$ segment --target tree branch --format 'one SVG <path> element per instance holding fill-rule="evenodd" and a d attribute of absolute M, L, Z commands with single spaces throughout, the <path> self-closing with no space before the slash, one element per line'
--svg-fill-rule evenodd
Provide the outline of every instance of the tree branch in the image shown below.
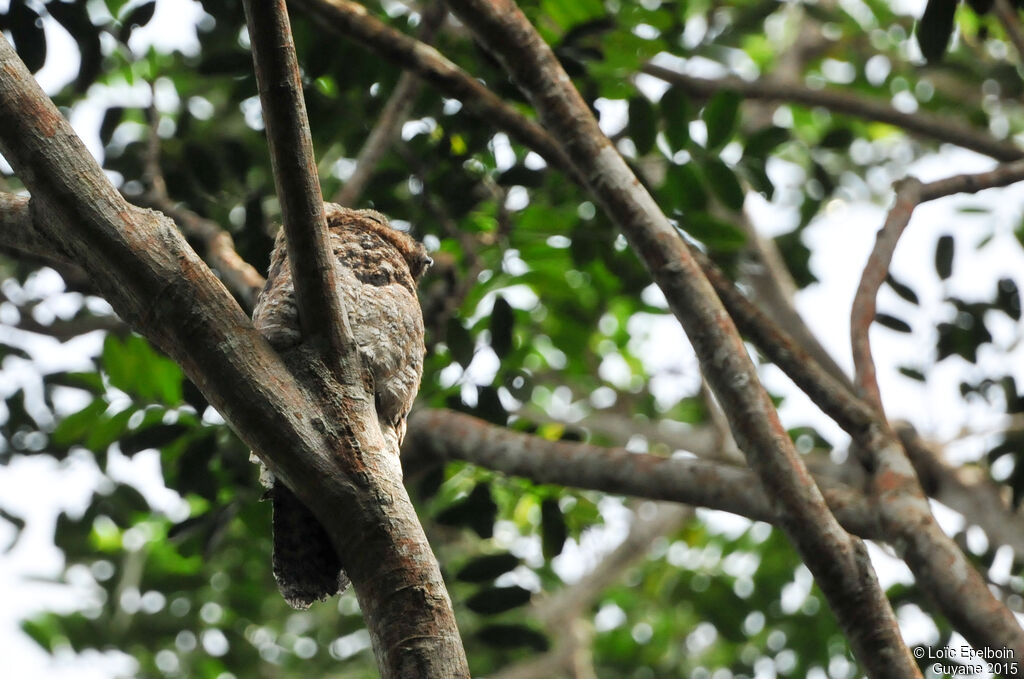
<path fill-rule="evenodd" d="M 765 488 L 770 490 L 782 518 L 783 527 L 825 593 L 862 666 L 874 676 L 919 676 L 919 670 L 902 641 L 891 609 L 878 584 L 863 543 L 845 533 L 833 517 L 784 430 L 734 326 L 683 241 L 601 131 L 593 115 L 552 52 L 511 0 L 449 0 L 449 5 L 503 65 L 534 105 L 548 129 L 562 141 L 567 154 L 593 195 L 622 230 L 655 279 L 690 338 L 706 376 L 727 415 L 736 440 Z"/>
<path fill-rule="evenodd" d="M 899 239 L 907 225 L 914 210 L 920 199 L 921 183 L 914 178 L 909 178 L 896 185 L 896 200 L 883 226 L 878 232 L 875 246 L 865 267 L 852 304 L 851 317 L 851 342 L 855 371 L 856 385 L 861 395 L 884 417 L 884 410 L 877 382 L 875 367 L 870 348 L 869 329 L 875 318 L 877 293 L 887 276 L 892 257 Z"/>
<path fill-rule="evenodd" d="M 1008 0 L 995 0 L 993 10 L 995 14 L 1003 25 L 1010 40 L 1013 44 L 1018 54 L 1018 59 L 1024 59 L 1024 32 L 1022 32 L 1019 16 L 1013 3 Z"/>
<path fill-rule="evenodd" d="M 884 413 L 870 349 L 869 328 L 875 318 L 877 293 L 887 275 L 896 246 L 918 204 L 957 193 L 974 193 L 991 188 L 1006 186 L 1024 180 L 1024 161 L 1016 161 L 982 173 L 957 175 L 925 184 L 913 177 L 908 177 L 895 185 L 896 200 L 878 234 L 875 245 L 866 264 L 852 304 L 851 317 L 851 338 L 857 385 L 862 395 L 880 413 Z"/>
<path fill-rule="evenodd" d="M 811 89 L 800 85 L 744 80 L 733 77 L 714 79 L 699 78 L 649 63 L 641 67 L 644 73 L 682 87 L 687 91 L 700 97 L 709 97 L 718 91 L 727 90 L 735 92 L 744 98 L 786 102 L 827 109 L 834 112 L 890 124 L 918 136 L 953 144 L 991 157 L 1003 163 L 1024 158 L 1024 151 L 1007 142 L 995 139 L 989 135 L 958 123 L 923 112 L 903 113 L 885 103 L 862 98 L 845 91 Z"/>
<path fill-rule="evenodd" d="M 405 123 L 422 88 L 422 81 L 411 71 L 403 70 L 401 75 L 358 155 L 354 172 L 334 196 L 333 201 L 344 206 L 355 207 L 381 159 Z M 441 0 L 432 0 L 423 12 L 418 36 L 421 44 L 430 45 L 447 15 L 447 8 Z"/>
<path fill-rule="evenodd" d="M 583 443 L 548 440 L 492 425 L 469 415 L 443 410 L 417 410 L 411 416 L 405 450 L 416 459 L 423 455 L 440 460 L 464 460 L 488 469 L 527 478 L 537 483 L 548 483 L 657 500 L 671 501 L 725 511 L 778 525 L 783 524 L 780 511 L 761 488 L 755 475 L 746 468 L 683 457 L 664 457 Z M 845 485 L 825 480 L 821 485 L 830 507 L 843 524 L 853 532 L 866 537 L 879 537 L 872 510 L 861 495 Z"/>
<path fill-rule="evenodd" d="M 329 242 L 322 195 L 316 168 L 296 54 L 284 0 L 243 0 L 278 197 L 281 206 L 283 226 L 287 239 L 287 250 L 293 276 L 298 314 L 304 337 L 311 341 L 323 337 L 332 355 L 326 362 L 333 367 L 355 364 L 355 343 L 346 312 L 337 289 L 333 252 Z"/>
<path fill-rule="evenodd" d="M 151 105 L 147 113 L 150 125 L 144 162 L 143 178 L 149 189 L 137 200 L 137 204 L 156 209 L 171 217 L 187 237 L 202 244 L 204 251 L 204 259 L 220 276 L 226 285 L 239 300 L 246 312 L 251 314 L 265 281 L 264 277 L 237 253 L 232 236 L 217 223 L 201 216 L 172 200 L 168 193 L 161 165 L 160 139 L 157 130 L 159 119 L 155 106 Z"/>
<path fill-rule="evenodd" d="M 371 16 L 361 4 L 347 0 L 290 0 L 327 30 L 359 41 L 372 49 L 378 54 L 403 68 L 413 72 L 445 94 L 462 102 L 466 109 L 508 133 L 514 138 L 543 156 L 549 163 L 571 175 L 575 171 L 559 144 L 539 125 L 524 116 L 483 85 L 433 48 L 400 32 Z"/>
<path fill-rule="evenodd" d="M 424 676 L 468 677 L 465 658 L 441 575 L 402 484 L 387 472 L 395 463 L 374 452 L 385 450 L 372 404 L 350 390 L 317 393 L 318 384 L 300 386 L 286 365 L 253 326 L 219 280 L 185 242 L 171 221 L 158 213 L 129 205 L 111 184 L 67 122 L 35 82 L 6 40 L 0 40 L 0 151 L 31 193 L 34 232 L 51 243 L 51 250 L 80 263 L 121 318 L 172 357 L 243 440 L 307 505 L 330 533 L 355 587 L 384 678 L 402 677 L 412 666 Z M 366 449 L 352 450 L 349 440 L 369 442 Z M 309 370 L 317 369 L 315 356 L 310 357 Z"/>

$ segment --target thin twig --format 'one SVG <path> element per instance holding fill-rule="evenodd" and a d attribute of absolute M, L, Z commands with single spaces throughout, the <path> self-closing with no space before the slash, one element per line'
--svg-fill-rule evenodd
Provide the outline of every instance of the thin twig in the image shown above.
<path fill-rule="evenodd" d="M 995 0 L 993 7 L 994 12 L 1003 25 L 1010 40 L 1013 44 L 1018 54 L 1018 59 L 1024 59 L 1024 34 L 1017 11 L 1013 4 L 1008 0 Z"/>
<path fill-rule="evenodd" d="M 855 381 L 862 396 L 884 417 L 884 410 L 877 381 L 875 367 L 870 348 L 869 329 L 875 317 L 877 293 L 886 278 L 895 248 L 920 198 L 922 185 L 916 178 L 908 178 L 897 185 L 895 202 L 882 228 L 878 232 L 874 248 L 865 267 L 853 301 L 851 315 L 851 342 L 855 371 Z"/>
<path fill-rule="evenodd" d="M 143 159 L 143 180 L 147 187 L 147 191 L 132 202 L 161 211 L 174 220 L 186 237 L 202 244 L 204 260 L 214 269 L 231 292 L 236 296 L 246 312 L 251 313 L 265 282 L 264 277 L 238 254 L 231 235 L 212 220 L 202 217 L 186 207 L 174 201 L 169 195 L 161 165 L 160 139 L 158 134 L 159 116 L 154 103 L 147 110 L 149 126 L 146 149 Z"/>
<path fill-rule="evenodd" d="M 957 193 L 974 193 L 991 188 L 1006 186 L 1024 180 L 1024 161 L 1016 161 L 981 173 L 957 175 L 923 184 L 916 178 L 908 177 L 895 185 L 896 199 L 877 238 L 875 245 L 866 265 L 856 292 L 851 312 L 851 340 L 857 385 L 862 395 L 884 418 L 884 412 L 870 348 L 869 329 L 875 318 L 877 293 L 888 272 L 895 248 L 915 209 L 919 204 Z"/>
<path fill-rule="evenodd" d="M 777 101 L 824 108 L 834 112 L 886 123 L 916 135 L 963 147 L 1005 162 L 1024 158 L 1024 151 L 1007 142 L 996 139 L 987 134 L 948 119 L 920 112 L 909 114 L 898 111 L 889 104 L 864 98 L 845 91 L 812 89 L 801 85 L 756 81 L 747 81 L 733 77 L 717 79 L 699 78 L 649 63 L 642 67 L 642 72 L 676 85 L 697 96 L 708 97 L 722 90 L 732 91 L 744 98 Z"/>
<path fill-rule="evenodd" d="M 526 117 L 433 48 L 399 31 L 371 16 L 361 4 L 347 0 L 290 0 L 327 30 L 356 39 L 393 63 L 413 72 L 443 93 L 463 103 L 467 110 L 510 134 L 514 138 L 537 152 L 553 165 L 569 173 L 573 172 L 572 166 L 559 145 L 540 125 Z"/>
<path fill-rule="evenodd" d="M 281 206 L 283 227 L 287 238 L 287 250 L 293 276 L 298 314 L 304 337 L 311 341 L 322 336 L 333 355 L 326 365 L 337 367 L 349 364 L 343 358 L 354 352 L 354 339 L 336 283 L 334 256 L 329 241 L 322 195 L 318 178 L 293 38 L 284 0 L 243 0 L 278 197 Z"/>
<path fill-rule="evenodd" d="M 355 171 L 335 194 L 332 201 L 343 206 L 354 207 L 358 202 L 383 156 L 400 131 L 408 117 L 422 88 L 423 81 L 410 71 L 404 69 L 357 157 Z M 425 45 L 431 44 L 437 31 L 447 15 L 447 8 L 441 0 L 433 0 L 422 13 L 418 39 Z"/>

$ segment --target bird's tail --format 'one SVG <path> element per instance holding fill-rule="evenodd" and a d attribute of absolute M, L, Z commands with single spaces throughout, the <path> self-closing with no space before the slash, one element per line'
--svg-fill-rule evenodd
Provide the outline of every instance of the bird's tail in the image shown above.
<path fill-rule="evenodd" d="M 290 606 L 297 609 L 307 609 L 314 601 L 324 600 L 347 589 L 349 581 L 342 569 L 341 563 L 326 531 L 316 518 L 283 483 L 276 479 L 270 492 L 273 508 L 273 572 L 281 593 Z"/>

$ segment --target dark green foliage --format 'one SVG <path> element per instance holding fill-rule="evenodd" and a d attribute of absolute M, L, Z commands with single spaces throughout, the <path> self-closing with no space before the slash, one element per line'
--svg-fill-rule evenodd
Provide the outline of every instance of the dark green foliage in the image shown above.
<path fill-rule="evenodd" d="M 79 612 L 41 614 L 24 623 L 26 634 L 47 650 L 119 649 L 137 659 L 139 677 L 378 676 L 353 595 L 296 614 L 277 595 L 270 570 L 269 511 L 244 444 L 218 420 L 194 384 L 144 339 L 123 331 L 109 334 L 92 366 L 38 375 L 38 383 L 1 390 L 0 466 L 27 455 L 94 461 L 103 479 L 82 512 L 61 513 L 53 536 L 69 567 L 93 573 L 98 602 Z M 436 263 L 420 286 L 430 338 L 418 408 L 448 406 L 544 439 L 622 445 L 662 419 L 699 429 L 709 418 L 697 376 L 679 366 L 651 375 L 661 345 L 644 341 L 645 328 L 669 314 L 650 289 L 651 276 L 596 200 L 512 139 L 510 154 L 500 153 L 494 122 L 451 104 L 428 84 L 414 102 L 406 133 L 388 149 L 358 206 L 379 208 L 430 241 Z M 921 111 L 987 129 L 1005 115 L 1011 137 L 1022 133 L 1017 103 L 1022 84 L 1011 59 L 996 60 L 965 21 L 964 49 L 945 55 L 941 79 L 905 58 L 913 22 L 881 0 L 864 0 L 872 23 L 826 3 L 527 0 L 519 4 L 553 47 L 591 108 L 604 99 L 625 117 L 612 136 L 636 147 L 639 178 L 678 229 L 735 275 L 748 265 L 740 213 L 764 196 L 787 222 L 765 225 L 799 290 L 815 283 L 811 252 L 822 212 L 840 201 L 884 198 L 867 174 L 875 167 L 902 174 L 906 162 L 939 146 L 923 136 L 904 149 L 892 127 L 813 107 L 744 100 L 728 90 L 707 98 L 676 84 L 659 93 L 637 71 L 660 52 L 736 75 L 773 74 L 785 58 L 765 28 L 803 13 L 834 33 L 826 53 L 809 55 L 799 80 L 883 101 L 910 91 Z M 36 19 L 51 17 L 70 33 L 83 59 L 55 101 L 72 112 L 92 85 L 103 165 L 134 196 L 144 190 L 147 112 L 117 92 L 154 82 L 177 93 L 159 108 L 161 165 L 172 200 L 229 230 L 241 257 L 265 272 L 279 210 L 263 131 L 252 127 L 256 88 L 238 0 L 205 0 L 197 54 L 128 49 L 154 17 L 154 2 L 106 0 L 107 17 L 94 3 L 14 0 L 2 23 L 33 70 L 55 56 Z M 806 586 L 798 557 L 781 536 L 762 525 L 724 535 L 713 520 L 691 522 L 641 555 L 582 614 L 588 626 L 603 611 L 591 651 L 597 677 L 755 676 L 755 664 L 792 654 L 787 676 L 804 676 L 850 654 L 817 589 L 794 605 L 782 592 Z M 597 558 L 590 542 L 618 502 L 600 493 L 542 486 L 453 461 L 408 479 L 449 588 L 475 676 L 485 676 L 551 648 L 561 630 L 541 629 L 534 607 L 567 587 L 561 567 L 581 553 Z M 925 350 L 899 372 L 922 384 L 936 361 L 959 355 L 973 372 L 963 378 L 962 395 L 1014 415 L 1024 410 L 1014 379 L 982 360 L 1021 318 L 1019 281 L 1004 277 L 979 299 L 956 299 L 951 292 L 973 247 L 952 223 L 936 248 L 934 263 L 946 300 L 931 300 L 919 278 L 887 278 L 891 295 L 878 323 L 899 332 L 935 333 L 936 353 Z M 400 76 L 400 69 L 356 42 L 324 31 L 296 9 L 292 16 L 324 196 L 335 194 Z M 438 35 L 437 48 L 531 118 L 536 116 L 526 99 L 482 48 L 449 26 Z M 113 461 L 142 460 L 157 451 L 164 480 L 185 502 L 182 512 L 168 517 L 114 472 Z M 1010 432 L 987 441 L 980 467 L 991 466 L 1018 504 L 1024 497 L 1024 438 Z M 38 265 L 0 258 L 2 319 L 31 316 L 38 300 L 16 296 Z M 930 61 L 944 56 L 953 27 L 952 4 L 932 1 L 916 32 Z M 0 358 L 6 367 L 38 359 L 38 348 L 2 332 Z M 788 432 L 809 457 L 833 448 L 815 429 L 799 427 Z M 411 16 L 367 2 L 367 10 L 404 33 L 416 33 Z M 895 603 L 931 611 L 927 594 L 911 586 L 891 591 Z M 880 83 L 868 80 L 866 63 L 877 54 L 890 65 Z M 21 534 L 21 519 L 0 500 L 0 520 Z M 825 75 L 836 63 L 852 66 L 849 83 Z M 703 146 L 690 138 L 690 126 L 697 118 L 708 132 Z M 203 645 L 215 631 L 228 642 L 222 655 Z M 664 440 L 644 436 L 655 455 L 675 452 Z M 120 596 L 127 587 L 150 599 L 148 609 Z M 658 382 L 679 388 L 672 398 L 654 397 Z M 868 239 L 877 224 L 843 224 Z M 170 653 L 179 665 L 170 673 L 159 667 Z M 935 616 L 940 635 L 949 638 L 949 625 Z M 815 259 L 815 272 L 826 273 L 831 263 Z"/>
<path fill-rule="evenodd" d="M 929 62 L 939 61 L 944 55 L 954 28 L 954 17 L 958 0 L 928 0 L 925 10 L 916 28 L 916 36 L 922 53 Z"/>
<path fill-rule="evenodd" d="M 907 322 L 886 313 L 880 312 L 876 314 L 875 321 L 880 325 L 894 331 L 904 333 L 908 333 L 912 332 L 912 328 Z"/>
<path fill-rule="evenodd" d="M 954 251 L 954 240 L 952 236 L 948 235 L 943 235 L 938 239 L 935 252 L 935 270 L 939 277 L 944 280 L 949 278 L 952 274 Z"/>
<path fill-rule="evenodd" d="M 735 92 L 723 91 L 714 95 L 705 107 L 701 115 L 707 128 L 707 140 L 706 147 L 710 150 L 718 149 L 726 143 L 733 134 L 738 120 L 739 105 L 742 99 Z"/>
<path fill-rule="evenodd" d="M 508 553 L 498 553 L 500 554 L 487 555 L 473 558 L 462 567 L 455 576 L 460 580 L 466 582 L 484 582 L 492 580 L 518 566 L 520 562 L 520 558 Z"/>

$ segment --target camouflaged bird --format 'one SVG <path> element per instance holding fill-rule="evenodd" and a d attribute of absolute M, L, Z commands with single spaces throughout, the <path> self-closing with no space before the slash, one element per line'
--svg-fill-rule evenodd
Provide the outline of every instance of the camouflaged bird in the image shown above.
<path fill-rule="evenodd" d="M 364 366 L 373 379 L 376 412 L 385 443 L 397 458 L 406 429 L 406 420 L 420 385 L 424 352 L 424 324 L 416 292 L 417 281 L 431 262 L 422 243 L 391 227 L 386 217 L 372 210 L 353 210 L 325 203 L 330 242 L 334 255 L 338 289 Z M 273 571 L 282 595 L 294 608 L 307 608 L 313 601 L 326 599 L 345 590 L 349 583 L 325 529 L 297 497 L 265 468 L 260 474 L 273 504 Z M 254 325 L 283 356 L 301 344 L 302 337 L 283 228 L 275 241 L 267 282 L 256 304 L 253 316 Z"/>

